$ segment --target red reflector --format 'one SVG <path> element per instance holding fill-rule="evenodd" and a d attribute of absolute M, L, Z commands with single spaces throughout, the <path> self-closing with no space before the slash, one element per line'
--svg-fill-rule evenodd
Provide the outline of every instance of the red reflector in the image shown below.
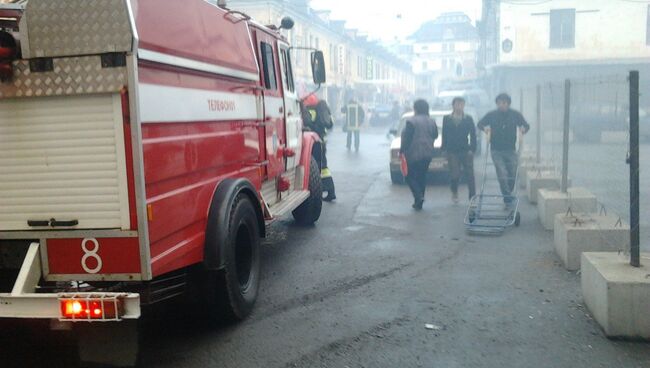
<path fill-rule="evenodd" d="M 290 181 L 287 179 L 283 177 L 280 177 L 278 180 L 278 191 L 283 192 L 288 191 L 290 188 Z"/>

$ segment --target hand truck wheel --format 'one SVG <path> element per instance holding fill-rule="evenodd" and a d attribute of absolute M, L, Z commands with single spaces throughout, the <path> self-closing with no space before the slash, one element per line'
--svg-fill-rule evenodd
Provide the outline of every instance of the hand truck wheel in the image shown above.
<path fill-rule="evenodd" d="M 515 219 L 514 223 L 516 227 L 520 226 L 521 220 L 521 216 L 519 211 L 517 211 L 515 215 Z"/>

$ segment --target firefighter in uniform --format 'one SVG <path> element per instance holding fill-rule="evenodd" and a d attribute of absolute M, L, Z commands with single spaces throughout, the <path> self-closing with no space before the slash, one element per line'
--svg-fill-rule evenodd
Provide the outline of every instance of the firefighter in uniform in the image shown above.
<path fill-rule="evenodd" d="M 318 134 L 322 142 L 321 177 L 322 183 L 323 194 L 327 193 L 323 200 L 329 202 L 336 199 L 334 182 L 327 161 L 327 132 L 333 128 L 331 112 L 326 102 L 317 98 L 314 94 L 309 94 L 303 101 L 303 119 L 306 128 Z"/>
<path fill-rule="evenodd" d="M 365 118 L 365 114 L 363 109 L 361 105 L 354 100 L 350 100 L 347 106 L 342 109 L 342 113 L 346 114 L 346 119 L 345 130 L 347 133 L 347 140 L 346 145 L 348 150 L 350 150 L 352 145 L 352 137 L 354 134 L 354 142 L 355 150 L 358 151 L 360 143 L 360 128 L 363 123 Z"/>

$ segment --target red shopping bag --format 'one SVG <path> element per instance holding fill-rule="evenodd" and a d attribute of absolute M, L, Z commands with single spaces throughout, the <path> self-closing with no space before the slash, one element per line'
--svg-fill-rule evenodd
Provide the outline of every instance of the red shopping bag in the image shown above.
<path fill-rule="evenodd" d="M 400 167 L 402 175 L 405 177 L 408 175 L 408 166 L 407 161 L 405 157 L 405 155 L 401 154 L 400 157 Z"/>

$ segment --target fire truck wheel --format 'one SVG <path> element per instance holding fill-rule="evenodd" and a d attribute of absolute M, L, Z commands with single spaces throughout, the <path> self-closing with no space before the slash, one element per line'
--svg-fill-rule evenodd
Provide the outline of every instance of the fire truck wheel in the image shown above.
<path fill-rule="evenodd" d="M 225 268 L 217 273 L 216 291 L 217 295 L 217 313 L 229 320 L 242 320 L 250 314 L 257 298 L 260 279 L 260 234 L 258 221 L 254 205 L 246 194 L 240 193 L 235 200 L 231 209 L 225 253 Z"/>
<path fill-rule="evenodd" d="M 320 171 L 318 164 L 312 156 L 309 171 L 309 179 L 308 188 L 310 192 L 308 199 L 292 212 L 293 216 L 297 223 L 304 225 L 312 225 L 319 219 L 322 208 L 322 193 Z"/>

